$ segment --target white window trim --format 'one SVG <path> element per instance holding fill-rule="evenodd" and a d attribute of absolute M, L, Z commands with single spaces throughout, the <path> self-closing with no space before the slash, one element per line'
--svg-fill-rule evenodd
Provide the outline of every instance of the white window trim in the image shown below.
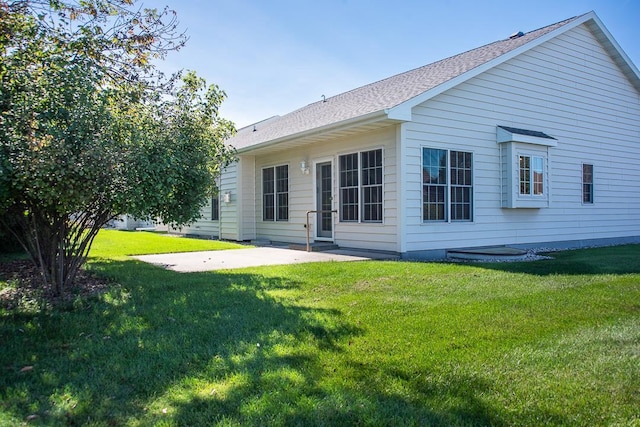
<path fill-rule="evenodd" d="M 377 146 L 379 147 L 366 148 L 355 151 L 346 151 L 337 154 L 336 161 L 337 168 L 336 173 L 336 184 L 338 196 L 338 203 L 337 207 L 338 211 L 338 223 L 343 225 L 354 224 L 381 225 L 385 225 L 385 187 L 386 183 L 385 174 L 385 151 L 383 146 Z M 382 220 L 378 221 L 363 221 L 363 201 L 362 170 L 361 153 L 380 150 L 381 150 L 382 162 Z M 352 221 L 350 220 L 346 221 L 341 220 L 342 194 L 340 180 L 341 169 L 340 162 L 340 157 L 342 156 L 356 154 L 357 154 L 358 162 L 358 221 Z"/>
<path fill-rule="evenodd" d="M 517 151 L 515 158 L 518 164 L 517 187 L 518 200 L 548 200 L 548 159 L 547 155 L 541 152 L 523 151 Z M 530 179 L 530 193 L 526 194 L 520 192 L 520 168 L 519 161 L 520 157 L 529 157 L 531 161 L 530 171 L 529 175 Z M 543 163 L 543 194 L 534 194 L 533 158 L 541 158 Z"/>
<path fill-rule="evenodd" d="M 210 213 L 210 221 L 220 223 L 221 213 L 221 177 L 219 174 L 216 180 L 216 191 L 214 195 L 213 194 L 209 203 L 210 205 Z M 217 214 L 218 218 L 213 220 L 213 198 L 217 199 L 218 206 L 217 207 Z"/>
<path fill-rule="evenodd" d="M 503 208 L 546 208 L 551 205 L 552 175 L 549 149 L 558 146 L 558 140 L 540 131 L 532 131 L 516 128 L 506 127 L 498 125 L 496 131 L 496 140 L 500 148 L 500 178 L 502 187 L 501 192 L 501 204 Z M 519 156 L 542 157 L 544 170 L 543 179 L 543 195 L 520 194 L 520 169 Z M 533 189 L 533 181 L 531 184 Z"/>
<path fill-rule="evenodd" d="M 501 193 L 505 197 L 502 197 L 502 208 L 545 208 L 550 207 L 552 186 L 551 177 L 552 177 L 550 159 L 548 147 L 514 142 L 509 142 L 500 144 L 501 172 L 501 179 L 503 187 Z M 519 160 L 520 156 L 539 157 L 543 158 L 544 175 L 543 178 L 543 194 L 541 195 L 520 193 L 520 169 Z"/>
<path fill-rule="evenodd" d="M 476 155 L 475 151 L 464 148 L 456 148 L 458 147 L 448 148 L 423 145 L 420 148 L 420 197 L 421 201 L 420 206 L 420 219 L 422 224 L 471 224 L 475 223 L 475 208 L 476 210 L 475 195 L 476 180 L 475 171 L 476 171 L 475 162 Z M 424 183 L 422 178 L 423 158 L 424 149 L 445 150 L 447 153 L 446 157 L 447 161 L 446 169 L 447 173 L 447 181 L 445 193 L 446 202 L 445 203 L 445 220 L 427 220 L 423 219 L 424 200 Z M 472 178 L 471 193 L 471 207 L 470 211 L 471 219 L 467 220 L 451 220 L 451 180 L 450 171 L 451 164 L 450 154 L 452 151 L 470 153 L 472 157 L 471 180 Z"/>
<path fill-rule="evenodd" d="M 596 175 L 594 163 L 583 162 L 580 169 L 581 179 L 580 196 L 582 206 L 591 206 L 595 205 L 595 175 Z M 585 202 L 584 199 L 584 165 L 590 165 L 592 169 L 591 174 L 591 202 Z"/>
<path fill-rule="evenodd" d="M 260 179 L 261 191 L 260 203 L 261 207 L 261 211 L 260 215 L 262 219 L 262 222 L 273 223 L 288 223 L 290 220 L 290 215 L 291 175 L 291 167 L 289 163 L 284 163 L 261 167 Z M 277 187 L 277 178 L 276 169 L 283 166 L 287 166 L 288 173 L 287 176 L 287 194 L 289 195 L 288 216 L 287 220 L 281 220 L 277 219 L 278 205 L 277 194 L 278 196 Z M 262 172 L 267 169 L 273 169 L 274 175 L 274 213 L 273 211 L 274 219 L 264 219 L 264 172 Z"/>
<path fill-rule="evenodd" d="M 221 198 L 219 194 L 214 194 L 216 195 L 212 196 L 209 205 L 210 209 L 210 221 L 215 222 L 219 222 L 220 220 L 220 200 Z M 217 202 L 217 217 L 219 218 L 215 219 L 213 217 L 213 208 L 214 210 L 213 201 L 216 200 Z"/>

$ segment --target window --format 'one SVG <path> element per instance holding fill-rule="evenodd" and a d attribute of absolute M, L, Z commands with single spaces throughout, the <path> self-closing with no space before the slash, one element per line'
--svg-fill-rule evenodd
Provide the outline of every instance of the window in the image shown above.
<path fill-rule="evenodd" d="M 263 221 L 288 221 L 288 165 L 282 165 L 263 169 Z"/>
<path fill-rule="evenodd" d="M 522 195 L 544 195 L 544 158 L 535 156 L 519 155 L 519 193 Z"/>
<path fill-rule="evenodd" d="M 219 197 L 217 194 L 211 197 L 211 220 L 214 221 L 218 221 L 219 219 Z"/>
<path fill-rule="evenodd" d="M 273 221 L 275 218 L 275 187 L 274 182 L 275 168 L 267 168 L 263 170 L 263 221 Z"/>
<path fill-rule="evenodd" d="M 382 149 L 368 151 L 339 156 L 340 214 L 340 222 L 382 222 L 383 216 L 383 170 Z"/>
<path fill-rule="evenodd" d="M 590 204 L 594 203 L 594 194 L 593 171 L 593 164 L 582 164 L 582 200 L 584 204 Z"/>
<path fill-rule="evenodd" d="M 472 205 L 472 154 L 467 152 L 462 152 L 450 151 L 450 158 L 451 180 L 451 219 L 454 221 L 463 221 L 472 219 L 471 211 Z"/>
<path fill-rule="evenodd" d="M 423 148 L 422 169 L 423 193 L 423 221 L 472 221 L 472 153 L 459 151 Z"/>
<path fill-rule="evenodd" d="M 276 167 L 276 221 L 286 221 L 289 219 L 288 210 L 288 165 Z"/>
<path fill-rule="evenodd" d="M 383 177 L 382 164 L 382 150 L 375 150 L 361 153 L 362 165 L 362 182 L 363 208 L 362 217 L 364 222 L 378 222 L 382 221 L 382 181 Z"/>
<path fill-rule="evenodd" d="M 520 172 L 520 194 L 525 195 L 540 195 L 544 194 L 544 159 L 541 157 L 534 157 L 522 155 L 519 156 Z"/>
<path fill-rule="evenodd" d="M 359 194 L 358 181 L 358 153 L 354 154 L 344 155 L 339 157 L 340 176 L 340 220 L 345 222 L 350 221 L 358 221 L 358 199 Z"/>
<path fill-rule="evenodd" d="M 541 131 L 501 126 L 497 126 L 496 133 L 496 140 L 500 148 L 501 167 L 500 176 L 502 190 L 501 195 L 501 206 L 505 208 L 547 208 L 550 204 L 551 181 L 549 169 L 552 149 L 558 145 L 558 140 Z"/>
<path fill-rule="evenodd" d="M 446 220 L 446 202 L 445 198 L 447 183 L 447 169 L 446 150 L 428 149 L 423 149 L 423 166 L 422 170 L 423 180 L 423 221 L 442 221 Z"/>
<path fill-rule="evenodd" d="M 519 165 L 520 177 L 519 181 L 520 183 L 519 190 L 520 194 L 529 194 L 531 186 L 530 185 L 531 181 L 530 180 L 530 170 L 531 172 L 530 163 L 530 157 L 524 156 L 519 156 Z"/>

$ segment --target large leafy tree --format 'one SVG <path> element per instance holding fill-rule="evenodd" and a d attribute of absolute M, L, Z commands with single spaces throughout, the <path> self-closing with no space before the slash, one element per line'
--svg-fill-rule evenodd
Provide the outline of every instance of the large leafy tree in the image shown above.
<path fill-rule="evenodd" d="M 169 10 L 144 9 L 133 0 L 27 0 L 11 2 L 0 0 L 0 222 L 14 234 L 40 269 L 44 280 L 60 295 L 73 282 L 99 229 L 117 215 L 128 214 L 143 218 L 156 218 L 174 225 L 186 224 L 196 219 L 208 195 L 215 190 L 215 179 L 221 168 L 232 159 L 232 152 L 222 144 L 234 131 L 233 124 L 218 116 L 218 109 L 225 97 L 224 91 L 189 72 L 181 79 L 163 77 L 154 66 L 154 61 L 184 44 L 185 36 L 176 30 L 175 14 Z"/>

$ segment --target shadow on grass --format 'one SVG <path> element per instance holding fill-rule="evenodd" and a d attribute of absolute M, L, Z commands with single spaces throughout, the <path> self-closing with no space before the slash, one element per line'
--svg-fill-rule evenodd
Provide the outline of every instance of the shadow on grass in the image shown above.
<path fill-rule="evenodd" d="M 220 422 L 229 424 L 262 426 L 268 425 L 333 426 L 372 425 L 411 426 L 445 425 L 450 426 L 463 425 L 467 426 L 506 425 L 477 396 L 486 388 L 458 376 L 451 382 L 438 386 L 428 385 L 428 393 L 418 388 L 410 391 L 415 396 L 411 399 L 403 393 L 389 391 L 371 384 L 365 389 L 344 386 L 327 389 L 321 387 L 321 378 L 305 378 L 305 385 L 289 385 L 284 389 L 264 385 L 265 381 L 258 378 L 242 387 L 235 389 L 232 399 L 209 399 L 200 397 L 180 403 L 175 421 L 177 425 L 209 425 Z M 431 405 L 431 400 L 440 400 L 444 398 L 449 401 L 446 408 Z M 295 399 L 282 398 L 282 394 L 297 394 Z"/>
<path fill-rule="evenodd" d="M 30 316 L 6 314 L 0 317 L 0 337 L 3 347 L 0 357 L 0 425 L 31 419 L 31 423 L 46 425 L 116 425 L 129 424 L 209 425 L 221 423 L 244 425 L 345 425 L 364 424 L 387 425 L 498 425 L 505 424 L 477 397 L 491 385 L 455 372 L 440 380 L 429 379 L 429 372 L 411 373 L 353 359 L 342 350 L 352 338 L 364 333 L 359 326 L 348 323 L 338 310 L 305 307 L 295 304 L 295 299 L 273 296 L 297 290 L 301 284 L 285 278 L 236 273 L 176 273 L 134 261 L 93 262 L 91 268 L 123 285 L 100 299 L 86 301 L 69 311 L 53 311 Z M 337 361 L 354 374 L 342 383 L 327 360 Z M 383 382 L 390 379 L 402 383 L 396 390 Z"/>

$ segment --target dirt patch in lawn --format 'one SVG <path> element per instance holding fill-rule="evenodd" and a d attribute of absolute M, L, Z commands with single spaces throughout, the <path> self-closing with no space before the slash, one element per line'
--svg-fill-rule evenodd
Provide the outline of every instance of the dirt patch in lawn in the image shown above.
<path fill-rule="evenodd" d="M 79 299 L 83 299 L 103 293 L 114 285 L 108 281 L 83 270 L 79 272 L 73 285 L 67 289 L 62 297 L 56 296 L 51 285 L 46 285 L 38 268 L 29 260 L 14 260 L 0 263 L 0 280 L 8 282 L 6 286 L 0 290 L 0 308 L 11 310 L 26 306 L 36 306 L 40 308 L 70 304 Z"/>

